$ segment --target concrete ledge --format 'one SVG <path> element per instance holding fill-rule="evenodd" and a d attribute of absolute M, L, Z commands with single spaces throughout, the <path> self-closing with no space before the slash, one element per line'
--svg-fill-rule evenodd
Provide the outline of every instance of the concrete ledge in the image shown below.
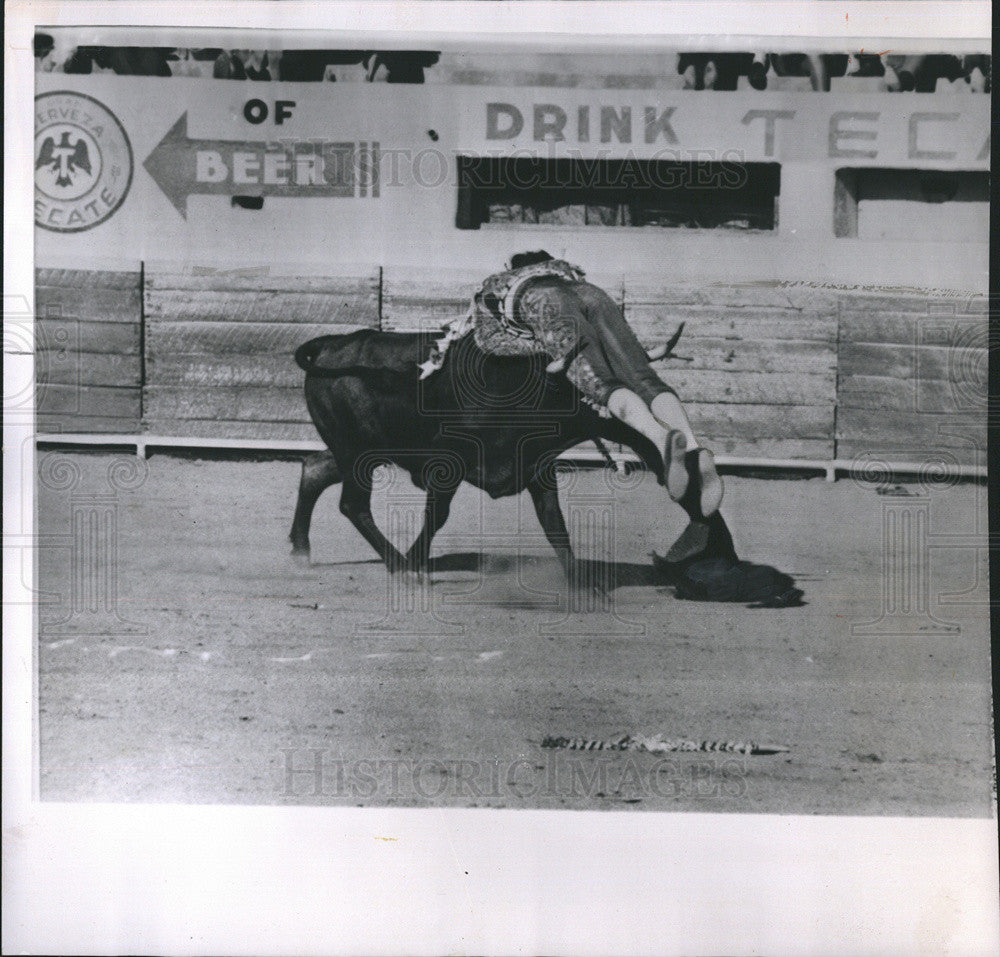
<path fill-rule="evenodd" d="M 263 440 L 120 434 L 40 434 L 35 435 L 36 445 L 61 448 L 121 447 L 134 449 L 138 456 L 146 458 L 151 449 L 190 449 L 286 452 L 308 452 L 321 451 L 326 447 L 320 440 Z M 822 460 L 754 458 L 720 454 L 716 456 L 717 465 L 725 469 L 749 469 L 814 472 L 822 472 L 827 481 L 835 481 L 839 474 L 848 474 L 859 466 L 855 460 L 843 459 Z M 561 460 L 569 462 L 598 462 L 607 460 L 595 446 L 588 448 L 589 443 L 583 443 L 560 456 Z M 884 458 L 876 464 L 887 466 L 892 475 L 923 475 L 932 463 L 896 462 Z M 949 467 L 961 478 L 986 479 L 986 466 L 956 465 Z M 610 458 L 618 465 L 639 463 L 638 457 L 630 453 L 610 453 Z"/>

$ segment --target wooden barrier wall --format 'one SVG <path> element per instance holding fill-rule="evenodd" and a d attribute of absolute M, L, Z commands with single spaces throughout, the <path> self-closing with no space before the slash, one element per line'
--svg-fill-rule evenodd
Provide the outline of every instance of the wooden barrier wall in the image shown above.
<path fill-rule="evenodd" d="M 133 433 L 140 428 L 142 408 L 142 279 L 140 271 L 96 271 L 53 269 L 37 269 L 36 274 L 36 338 L 37 424 L 40 432 L 80 432 Z"/>
<path fill-rule="evenodd" d="M 695 428 L 721 453 L 760 459 L 844 460 L 866 455 L 891 461 L 920 462 L 939 449 L 968 466 L 985 464 L 987 319 L 985 298 L 963 300 L 849 293 L 775 284 L 678 286 L 638 277 L 593 274 L 590 278 L 617 299 L 640 339 L 649 346 L 663 342 L 682 320 L 687 326 L 677 350 L 694 361 L 662 364 L 662 374 L 686 401 Z M 338 275 L 276 275 L 264 270 L 217 271 L 148 264 L 141 271 L 92 273 L 38 269 L 40 432 L 143 433 L 160 436 L 293 440 L 316 440 L 302 397 L 302 375 L 291 359 L 295 347 L 313 336 L 364 327 L 397 330 L 435 329 L 463 311 L 482 276 L 468 272 L 422 271 L 376 266 L 343 267 Z"/>
<path fill-rule="evenodd" d="M 687 323 L 678 351 L 694 358 L 691 363 L 670 363 L 662 372 L 687 405 L 694 430 L 720 452 L 755 458 L 794 458 L 828 460 L 835 457 L 834 434 L 836 396 L 836 314 L 829 296 L 788 293 L 778 287 L 733 287 L 673 288 L 625 279 L 625 316 L 645 344 L 657 342 L 680 321 Z"/>
<path fill-rule="evenodd" d="M 986 296 L 955 300 L 937 300 L 907 296 L 844 296 L 838 302 L 837 450 L 840 457 L 880 456 L 886 460 L 922 462 L 933 452 L 940 452 L 963 464 L 986 465 L 988 344 L 991 340 Z"/>
<path fill-rule="evenodd" d="M 361 272 L 334 276 L 266 275 L 178 271 L 162 266 L 145 270 L 146 374 L 143 425 L 149 434 L 260 439 L 316 439 L 302 396 L 303 375 L 291 358 L 296 347 L 314 336 L 364 327 L 378 327 L 380 271 L 376 266 Z"/>

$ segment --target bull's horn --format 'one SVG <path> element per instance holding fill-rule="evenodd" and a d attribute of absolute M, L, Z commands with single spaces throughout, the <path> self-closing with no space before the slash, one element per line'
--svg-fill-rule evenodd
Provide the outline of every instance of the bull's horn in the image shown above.
<path fill-rule="evenodd" d="M 675 332 L 665 345 L 658 347 L 650 352 L 648 356 L 650 362 L 657 361 L 664 358 L 672 356 L 673 349 L 679 340 L 686 323 L 682 321 Z"/>
<path fill-rule="evenodd" d="M 685 327 L 685 322 L 682 321 L 675 332 L 666 345 L 667 354 L 671 352 L 678 342 Z"/>

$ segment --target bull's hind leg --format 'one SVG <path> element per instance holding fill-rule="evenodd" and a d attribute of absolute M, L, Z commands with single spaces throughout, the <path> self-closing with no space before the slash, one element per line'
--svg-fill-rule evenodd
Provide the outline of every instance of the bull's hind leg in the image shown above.
<path fill-rule="evenodd" d="M 371 484 L 354 474 L 344 476 L 340 505 L 341 513 L 347 517 L 383 560 L 390 572 L 398 572 L 406 569 L 406 559 L 388 540 L 377 527 L 371 512 Z"/>
<path fill-rule="evenodd" d="M 329 487 L 341 481 L 342 475 L 332 454 L 328 450 L 307 456 L 303 461 L 299 490 L 290 538 L 293 546 L 292 556 L 299 563 L 308 565 L 310 555 L 309 532 L 313 510 L 320 495 Z"/>

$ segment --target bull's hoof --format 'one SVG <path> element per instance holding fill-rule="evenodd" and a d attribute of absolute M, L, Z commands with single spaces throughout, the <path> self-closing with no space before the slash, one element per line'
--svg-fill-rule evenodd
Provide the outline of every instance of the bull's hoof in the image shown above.
<path fill-rule="evenodd" d="M 422 559 L 412 554 L 407 554 L 402 558 L 402 563 L 398 566 L 393 568 L 394 573 L 401 572 L 408 572 L 423 575 L 429 572 L 430 562 L 427 558 Z"/>
<path fill-rule="evenodd" d="M 388 569 L 393 577 L 415 583 L 423 583 L 425 575 L 428 571 L 428 564 L 426 560 L 422 560 L 416 556 L 409 553 L 390 560 L 387 564 Z"/>
<path fill-rule="evenodd" d="M 609 593 L 611 589 L 601 566 L 592 563 L 575 563 L 566 571 L 569 590 L 571 600 L 598 599 L 604 599 Z"/>
<path fill-rule="evenodd" d="M 309 548 L 293 548 L 291 555 L 293 563 L 300 568 L 306 568 L 310 567 L 311 561 L 311 556 Z"/>
<path fill-rule="evenodd" d="M 582 583 L 576 582 L 570 582 L 569 587 L 569 594 L 571 601 L 575 602 L 586 601 L 595 599 L 604 601 L 610 593 L 606 587 L 601 583 L 589 582 Z"/>
<path fill-rule="evenodd" d="M 397 586 L 404 590 L 413 590 L 419 587 L 423 587 L 425 583 L 429 583 L 429 579 L 425 575 L 424 571 L 411 568 L 394 569 L 391 573 L 392 580 Z"/>
<path fill-rule="evenodd" d="M 613 598 L 610 592 L 600 584 L 590 584 L 577 587 L 571 586 L 567 597 L 567 611 L 574 614 L 593 613 L 606 613 L 612 611 L 612 604 Z"/>

